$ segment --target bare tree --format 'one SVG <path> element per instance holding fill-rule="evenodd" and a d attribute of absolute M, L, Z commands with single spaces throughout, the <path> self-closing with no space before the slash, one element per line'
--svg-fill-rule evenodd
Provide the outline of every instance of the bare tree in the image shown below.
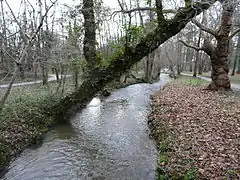
<path fill-rule="evenodd" d="M 19 71 L 21 66 L 27 55 L 27 50 L 31 45 L 31 44 L 40 30 L 43 25 L 44 19 L 47 15 L 48 11 L 52 8 L 57 1 L 53 2 L 52 4 L 47 10 L 44 15 L 41 16 L 40 24 L 39 25 L 31 37 L 26 36 L 26 34 L 24 34 L 24 32 L 11 8 L 7 2 L 8 1 L 5 1 L 11 12 L 13 17 L 14 17 L 15 22 L 19 25 L 20 31 L 25 43 L 23 44 L 21 49 L 19 58 L 17 59 L 11 59 L 16 63 L 16 67 L 15 69 L 12 77 L 9 83 L 7 90 L 4 95 L 0 101 L 0 112 L 1 112 L 6 101 L 8 96 L 9 96 L 12 86 L 17 76 L 18 71 Z"/>

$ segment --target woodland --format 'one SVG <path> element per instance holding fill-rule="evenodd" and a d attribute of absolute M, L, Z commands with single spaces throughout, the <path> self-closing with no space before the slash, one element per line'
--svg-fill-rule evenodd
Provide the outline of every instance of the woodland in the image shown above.
<path fill-rule="evenodd" d="M 231 84 L 236 84 L 240 86 L 240 0 L 234 0 L 134 0 L 117 0 L 115 8 L 108 6 L 104 0 L 89 0 L 62 2 L 58 0 L 21 0 L 18 10 L 11 5 L 8 0 L 0 0 L 0 31 L 0 118 L 2 122 L 0 126 L 0 149 L 4 155 L 0 159 L 0 171 L 9 161 L 10 156 L 19 152 L 25 147 L 25 142 L 16 143 L 20 139 L 29 139 L 29 145 L 36 136 L 45 133 L 56 121 L 65 121 L 73 114 L 81 109 L 97 95 L 107 96 L 111 94 L 111 90 L 137 83 L 154 83 L 159 81 L 160 75 L 166 73 L 173 79 L 181 79 L 182 75 L 207 78 L 211 81 L 204 85 L 205 93 L 209 93 L 206 98 L 216 91 L 227 92 L 232 90 Z M 27 133 L 20 136 L 14 136 L 19 133 L 18 124 L 28 124 Z M 199 96 L 195 88 L 192 92 Z M 186 90 L 191 98 L 191 91 Z M 7 155 L 9 148 L 12 153 Z M 173 100 L 177 104 L 176 98 L 177 94 Z M 176 89 L 175 93 L 181 92 Z M 170 93 L 174 90 L 170 88 Z M 189 98 L 185 97 L 184 101 Z"/>

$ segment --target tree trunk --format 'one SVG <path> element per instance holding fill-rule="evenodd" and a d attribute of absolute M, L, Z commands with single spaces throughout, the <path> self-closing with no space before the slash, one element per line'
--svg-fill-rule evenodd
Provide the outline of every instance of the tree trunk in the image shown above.
<path fill-rule="evenodd" d="M 177 75 L 181 75 L 181 71 L 182 57 L 182 43 L 179 42 L 179 36 L 181 35 L 178 35 L 177 38 L 178 39 L 177 50 L 178 55 L 177 60 Z"/>
<path fill-rule="evenodd" d="M 212 52 L 210 57 L 211 57 L 212 70 L 211 79 L 212 77 L 212 82 L 208 87 L 213 90 L 230 90 L 231 86 L 230 81 L 228 76 L 229 70 L 229 65 L 228 67 L 229 62 L 228 58 L 229 52 L 229 40 L 230 40 L 229 36 L 231 29 L 232 25 L 232 21 L 234 9 L 234 5 L 232 2 L 232 4 L 227 1 L 224 1 L 226 2 L 222 4 L 223 6 L 223 10 L 222 14 L 220 27 L 218 33 L 216 37 L 217 41 L 217 45 Z"/>
<path fill-rule="evenodd" d="M 237 68 L 237 74 L 240 74 L 240 56 L 238 57 Z"/>
<path fill-rule="evenodd" d="M 234 59 L 232 72 L 231 75 L 232 76 L 236 75 L 235 74 L 236 67 L 238 58 L 237 51 Z"/>
<path fill-rule="evenodd" d="M 58 68 L 54 68 L 55 73 L 57 82 L 58 84 L 59 82 L 60 81 Z"/>
<path fill-rule="evenodd" d="M 192 61 L 190 61 L 189 64 L 189 71 L 192 72 L 193 70 L 192 65 Z"/>
<path fill-rule="evenodd" d="M 212 72 L 211 74 L 212 82 L 208 87 L 209 89 L 214 90 L 230 90 L 231 88 L 230 81 L 228 76 L 229 70 L 228 64 L 227 57 L 216 57 L 218 56 L 211 58 L 212 66 Z"/>
<path fill-rule="evenodd" d="M 200 55 L 198 67 L 198 74 L 201 75 L 202 75 L 203 70 L 205 62 L 204 56 L 202 51 L 200 54 Z"/>
<path fill-rule="evenodd" d="M 198 65 L 200 62 L 199 63 L 200 59 L 200 52 L 198 51 L 196 51 L 196 58 L 194 64 L 194 70 L 193 77 L 196 77 L 197 73 L 197 69 Z M 202 30 L 200 29 L 199 35 L 197 43 L 197 47 L 201 46 L 200 45 L 202 33 Z"/>
<path fill-rule="evenodd" d="M 154 59 L 155 53 L 153 52 L 149 54 L 146 58 L 146 64 L 145 68 L 146 66 L 145 75 L 145 79 L 147 82 L 151 82 L 152 81 L 153 69 Z"/>
<path fill-rule="evenodd" d="M 24 65 L 23 64 L 19 65 L 20 67 L 19 66 L 20 77 L 21 79 L 25 79 L 25 74 Z"/>
<path fill-rule="evenodd" d="M 94 1 L 92 0 L 83 0 L 83 10 L 82 10 L 84 18 L 84 27 L 85 31 L 84 42 L 84 46 L 83 51 L 84 49 L 84 55 L 88 63 L 89 67 L 89 68 L 93 68 L 96 64 L 97 57 L 96 54 L 96 28 L 94 12 Z"/>
<path fill-rule="evenodd" d="M 194 63 L 193 77 L 196 77 L 197 73 L 197 68 L 199 60 L 199 51 L 196 52 L 196 57 Z"/>
<path fill-rule="evenodd" d="M 45 67 L 44 66 L 43 64 L 42 69 L 42 81 L 43 85 L 48 85 L 48 73 Z"/>
<path fill-rule="evenodd" d="M 235 58 L 237 66 L 237 74 L 239 74 L 240 72 L 240 33 L 238 33 L 238 41 L 236 51 L 236 57 Z"/>

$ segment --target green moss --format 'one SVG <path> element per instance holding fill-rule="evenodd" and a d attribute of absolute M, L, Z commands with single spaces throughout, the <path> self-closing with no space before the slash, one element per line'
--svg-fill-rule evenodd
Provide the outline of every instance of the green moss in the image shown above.
<path fill-rule="evenodd" d="M 168 156 L 165 154 L 161 153 L 158 157 L 158 163 L 163 164 L 161 163 L 167 164 L 169 160 Z"/>

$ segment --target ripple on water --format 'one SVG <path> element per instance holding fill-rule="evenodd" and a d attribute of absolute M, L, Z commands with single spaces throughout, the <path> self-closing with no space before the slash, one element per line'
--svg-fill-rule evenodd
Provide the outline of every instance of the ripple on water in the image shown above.
<path fill-rule="evenodd" d="M 156 150 L 154 142 L 149 139 L 148 133 L 148 129 L 146 121 L 149 107 L 149 95 L 167 81 L 163 78 L 160 82 L 152 85 L 146 84 L 139 84 L 130 86 L 116 91 L 112 95 L 101 102 L 99 99 L 95 98 L 89 103 L 89 105 L 72 119 L 70 124 L 60 126 L 47 134 L 41 146 L 37 148 L 31 148 L 27 149 L 14 161 L 11 164 L 9 172 L 5 175 L 4 179 L 13 180 L 55 180 L 103 179 L 110 180 L 115 179 L 138 180 L 148 180 L 155 179 L 156 159 Z"/>

